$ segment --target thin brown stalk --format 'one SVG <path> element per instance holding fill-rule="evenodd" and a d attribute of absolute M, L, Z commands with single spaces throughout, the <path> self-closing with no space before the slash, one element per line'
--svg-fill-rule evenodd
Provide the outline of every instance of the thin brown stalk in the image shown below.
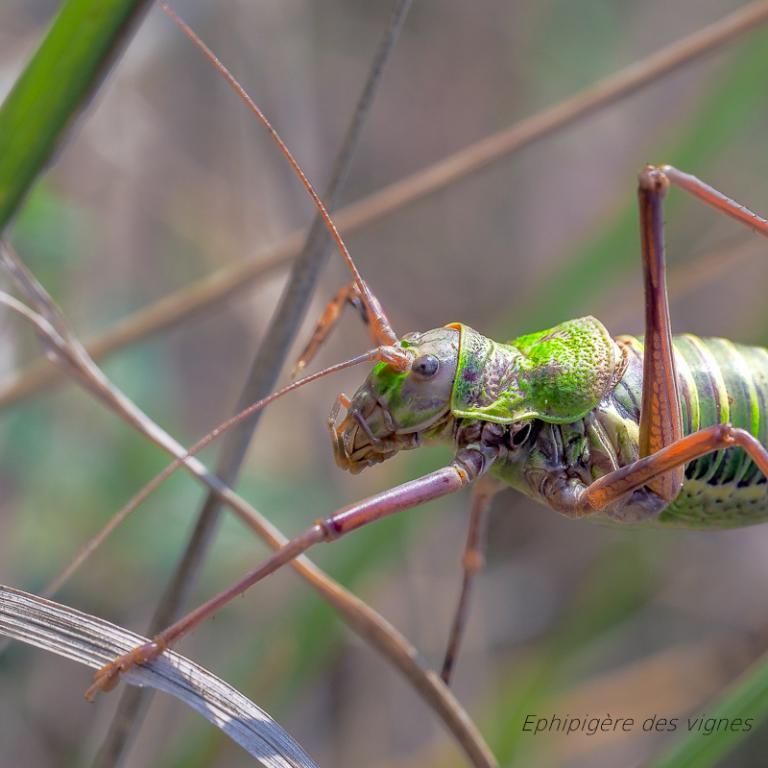
<path fill-rule="evenodd" d="M 296 254 L 301 244 L 301 233 L 296 232 L 267 254 L 252 261 L 241 262 L 221 269 L 204 278 L 166 296 L 150 305 L 124 317 L 98 336 L 84 344 L 86 351 L 95 360 L 100 360 L 112 353 L 215 307 L 218 302 L 238 292 L 243 275 L 243 267 L 249 267 L 246 284 L 251 285 L 269 273 L 285 267 Z M 11 405 L 37 393 L 66 378 L 63 371 L 43 358 L 30 364 L 10 380 L 0 392 L 0 407 Z"/>
<path fill-rule="evenodd" d="M 668 294 L 671 301 L 678 302 L 705 287 L 715 284 L 717 280 L 730 274 L 738 274 L 738 270 L 758 256 L 764 258 L 764 245 L 748 236 L 739 235 L 701 253 L 696 254 L 684 264 L 668 268 Z M 630 288 L 622 289 L 613 292 L 606 307 L 606 312 L 612 327 L 622 328 L 637 318 L 643 300 L 639 297 L 635 285 Z"/>
<path fill-rule="evenodd" d="M 338 228 L 345 234 L 355 231 L 480 170 L 486 166 L 648 86 L 664 76 L 712 52 L 768 21 L 768 0 L 759 0 L 629 66 L 562 101 L 479 141 L 430 166 L 384 188 L 338 211 L 334 216 Z M 169 295 L 152 305 L 128 316 L 87 345 L 88 351 L 97 359 L 209 309 L 248 288 L 267 271 L 286 264 L 297 255 L 304 241 L 303 232 L 292 233 L 276 246 L 253 258 L 227 266 Z M 0 406 L 6 406 L 38 392 L 61 378 L 61 373 L 43 360 L 23 370 L 0 391 Z"/>

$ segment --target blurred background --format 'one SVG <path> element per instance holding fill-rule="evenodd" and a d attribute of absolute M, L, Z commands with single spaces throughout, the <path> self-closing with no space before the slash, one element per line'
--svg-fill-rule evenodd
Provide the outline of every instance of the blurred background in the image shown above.
<path fill-rule="evenodd" d="M 358 264 L 400 333 L 460 321 L 501 340 L 584 314 L 597 315 L 613 333 L 642 333 L 642 303 L 635 195 L 636 172 L 646 162 L 673 162 L 764 213 L 768 210 L 767 120 L 768 31 L 764 28 L 591 117 L 348 237 Z M 768 526 L 718 533 L 630 531 L 572 522 L 507 491 L 493 503 L 487 569 L 480 575 L 454 689 L 504 765 L 616 766 L 632 764 L 656 752 L 670 734 L 531 737 L 520 730 L 526 715 L 677 716 L 699 711 L 768 644 L 765 586 L 768 582 Z M 11 227 L 12 242 L 84 339 L 94 338 L 126 315 L 227 265 L 261 256 L 313 216 L 310 201 L 258 124 L 162 13 L 152 8 L 127 51 Z M 416 1 L 385 75 L 342 199 L 351 202 L 561 99 L 744 5 L 732 0 L 463 1 Z M 348 630 L 297 576 L 288 570 L 252 590 L 178 648 L 230 682 L 273 714 L 323 766 L 452 766 L 464 763 L 443 727 L 410 686 Z M 3 408 L 0 420 L 0 582 L 34 591 L 42 589 L 87 538 L 167 462 L 164 455 L 69 382 Z M 322 188 L 393 4 L 336 0 L 178 1 L 174 5 L 231 68 L 275 124 L 310 176 Z M 276 271 L 223 304 L 112 354 L 102 364 L 110 377 L 177 439 L 188 445 L 231 413 L 281 290 L 285 272 Z M 385 615 L 418 647 L 429 665 L 440 666 L 458 590 L 469 496 L 462 494 L 383 522 L 313 553 L 317 562 Z M 335 468 L 324 422 L 336 392 L 354 392 L 364 373 L 354 369 L 289 396 L 264 414 L 237 490 L 290 535 L 340 506 L 435 468 L 449 459 L 447 447 L 406 454 L 353 478 Z M 764 241 L 674 191 L 667 212 L 673 329 L 768 345 L 768 263 Z M 89 764 L 108 727 L 119 693 L 88 706 L 81 697 L 90 676 L 82 667 L 15 645 L 0 656 L 0 766 Z M 59 600 L 142 633 L 189 534 L 204 493 L 192 480 L 179 474 L 151 498 L 60 593 Z M 158 696 L 125 766 L 234 766 L 251 764 L 246 754 L 174 700 Z M 58 4 L 46 0 L 5 0 L 0 6 L 0 96 L 7 92 L 42 35 Z M 267 550 L 227 514 L 194 595 L 197 603 L 262 559 Z M 8 379 L 42 355 L 31 331 L 5 312 L 0 315 L 0 375 Z M 317 363 L 329 364 L 367 348 L 370 342 L 351 312 Z M 321 280 L 299 347 L 325 303 L 347 278 L 336 254 Z M 761 765 L 768 730 L 760 729 L 723 765 Z"/>

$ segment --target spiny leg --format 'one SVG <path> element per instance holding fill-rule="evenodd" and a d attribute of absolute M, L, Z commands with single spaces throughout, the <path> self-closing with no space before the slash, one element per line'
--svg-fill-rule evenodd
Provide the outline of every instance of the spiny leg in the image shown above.
<path fill-rule="evenodd" d="M 470 516 L 466 543 L 462 559 L 463 575 L 461 590 L 451 626 L 447 648 L 442 667 L 441 676 L 445 683 L 449 685 L 460 647 L 469 611 L 469 601 L 474 577 L 485 564 L 486 531 L 488 515 L 493 498 L 502 487 L 496 480 L 487 475 L 479 479 L 473 487 Z"/>
<path fill-rule="evenodd" d="M 686 464 L 706 454 L 732 447 L 740 447 L 745 450 L 764 475 L 768 478 L 768 452 L 755 437 L 745 430 L 733 427 L 729 424 L 719 424 L 705 428 L 678 440 L 654 453 L 606 475 L 590 484 L 583 492 L 569 513 L 575 517 L 585 516 L 600 511 L 630 492 L 651 484 L 653 480 L 676 468 L 684 468 Z"/>
<path fill-rule="evenodd" d="M 495 458 L 470 448 L 460 451 L 448 466 L 348 506 L 329 517 L 318 522 L 290 541 L 241 580 L 183 617 L 155 637 L 152 642 L 138 647 L 102 667 L 95 675 L 93 683 L 86 692 L 86 698 L 91 699 L 100 691 L 110 691 L 117 683 L 120 673 L 138 664 L 148 663 L 159 656 L 167 648 L 248 588 L 320 542 L 334 540 L 356 529 L 382 518 L 457 491 L 475 480 L 486 472 Z"/>
<path fill-rule="evenodd" d="M 316 325 L 310 339 L 299 356 L 292 371 L 292 377 L 297 377 L 316 355 L 322 345 L 336 326 L 340 318 L 345 305 L 349 304 L 358 310 L 365 325 L 370 328 L 370 321 L 365 305 L 362 300 L 358 289 L 355 283 L 349 283 L 341 288 L 328 304 Z M 372 338 L 375 333 L 371 333 Z"/>

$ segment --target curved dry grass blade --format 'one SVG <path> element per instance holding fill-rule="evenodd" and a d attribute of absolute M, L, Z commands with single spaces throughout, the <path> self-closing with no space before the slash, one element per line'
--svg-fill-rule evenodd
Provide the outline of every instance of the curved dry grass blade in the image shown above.
<path fill-rule="evenodd" d="M 334 218 L 340 231 L 346 235 L 399 210 L 409 204 L 436 192 L 533 143 L 636 92 L 668 74 L 708 54 L 768 21 L 768 0 L 758 0 L 606 78 L 560 102 L 464 148 L 455 153 L 336 212 Z M 293 232 L 281 242 L 258 257 L 227 266 L 126 317 L 87 345 L 88 352 L 96 359 L 207 310 L 245 290 L 266 272 L 286 264 L 298 254 L 304 242 L 304 232 Z M 0 407 L 9 405 L 38 392 L 61 378 L 61 371 L 41 361 L 23 370 L 0 391 Z"/>
<path fill-rule="evenodd" d="M 315 764 L 295 740 L 264 711 L 228 684 L 188 659 L 174 652 L 167 652 L 155 661 L 125 673 L 121 678 L 131 685 L 151 687 L 174 696 L 195 710 L 225 733 L 267 768 L 314 768 Z M 0 586 L 0 634 L 61 656 L 95 669 L 139 643 L 147 642 L 145 638 L 98 618 L 71 608 L 10 587 Z"/>

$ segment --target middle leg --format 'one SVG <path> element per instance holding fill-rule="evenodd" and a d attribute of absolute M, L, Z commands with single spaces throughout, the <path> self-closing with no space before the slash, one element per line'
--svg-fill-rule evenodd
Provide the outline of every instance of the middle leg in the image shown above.
<path fill-rule="evenodd" d="M 463 576 L 460 594 L 455 610 L 441 673 L 441 678 L 449 685 L 463 636 L 469 611 L 469 600 L 474 577 L 485 565 L 485 555 L 487 519 L 493 497 L 504 487 L 494 478 L 486 474 L 478 480 L 473 487 L 468 531 L 462 560 Z"/>

